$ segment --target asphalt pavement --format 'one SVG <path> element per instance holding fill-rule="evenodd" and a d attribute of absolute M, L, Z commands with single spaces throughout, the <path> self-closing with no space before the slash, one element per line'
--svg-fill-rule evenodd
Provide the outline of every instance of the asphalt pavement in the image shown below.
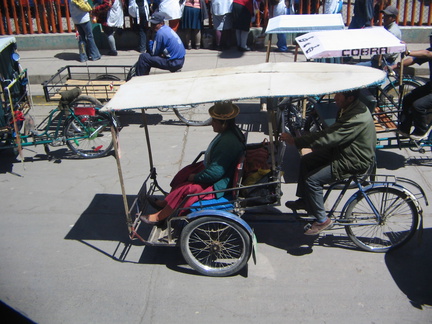
<path fill-rule="evenodd" d="M 304 237 L 300 223 L 278 218 L 278 212 L 287 212 L 284 206 L 270 212 L 274 214 L 263 222 L 251 222 L 258 239 L 257 264 L 250 260 L 247 268 L 237 275 L 225 278 L 202 277 L 187 267 L 178 249 L 145 247 L 136 241 L 126 252 L 127 232 L 115 159 L 111 156 L 93 160 L 73 159 L 64 146 L 51 147 L 52 157 L 48 156 L 42 146 L 27 147 L 23 152 L 23 157 L 0 154 L 0 190 L 2 205 L 0 213 L 0 300 L 4 303 L 2 311 L 10 307 L 17 319 L 40 323 L 327 323 L 432 323 L 432 208 L 420 200 L 424 213 L 423 231 L 403 247 L 385 254 L 364 252 L 354 248 L 342 231 L 329 231 L 318 237 Z M 199 151 L 204 150 L 214 135 L 209 127 L 186 127 L 172 112 L 151 111 L 148 116 L 154 159 L 160 184 L 166 189 L 172 177 L 182 166 L 191 162 Z M 131 200 L 150 171 L 140 114 L 131 112 L 120 115 L 123 128 L 120 135 L 122 162 L 126 192 Z M 77 51 L 43 51 L 21 52 L 21 65 L 29 71 L 32 94 L 38 97 L 32 113 L 40 121 L 54 105 L 41 100 L 42 88 L 40 84 L 65 65 L 79 64 Z M 411 178 L 422 186 L 428 198 L 432 199 L 432 162 L 430 150 L 423 154 L 406 149 L 382 149 L 377 152 L 378 172 Z M 265 59 L 265 49 L 240 54 L 234 49 L 223 52 L 202 49 L 188 51 L 183 71 L 263 63 Z M 248 142 L 261 142 L 265 136 L 267 122 L 257 102 L 245 102 L 238 121 L 250 130 Z M 298 153 L 291 149 L 286 154 L 285 177 L 283 201 L 294 198 Z M 139 54 L 134 51 L 120 51 L 117 57 L 102 56 L 102 60 L 86 64 L 106 64 L 133 65 Z M 270 62 L 294 61 L 294 47 L 287 53 L 271 52 Z"/>

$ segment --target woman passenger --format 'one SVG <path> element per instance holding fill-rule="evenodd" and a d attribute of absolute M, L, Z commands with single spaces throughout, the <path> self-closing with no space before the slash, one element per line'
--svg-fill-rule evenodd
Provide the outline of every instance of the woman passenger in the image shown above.
<path fill-rule="evenodd" d="M 245 150 L 245 138 L 242 132 L 235 124 L 235 118 L 239 113 L 239 107 L 231 102 L 220 102 L 209 108 L 209 113 L 212 118 L 212 123 L 213 131 L 218 133 L 208 146 L 204 156 L 204 161 L 187 166 L 178 172 L 171 183 L 171 192 L 162 200 L 158 200 L 153 197 L 149 197 L 149 201 L 151 205 L 160 210 L 156 213 L 139 217 L 143 222 L 154 225 L 158 224 L 172 214 L 172 213 L 180 204 L 187 195 L 222 190 L 229 188 L 232 184 L 232 178 L 238 161 Z M 198 195 L 188 199 L 183 207 L 188 207 L 198 200 Z M 205 199 L 209 199 L 220 198 L 225 193 L 221 192 L 219 193 L 206 195 Z"/>

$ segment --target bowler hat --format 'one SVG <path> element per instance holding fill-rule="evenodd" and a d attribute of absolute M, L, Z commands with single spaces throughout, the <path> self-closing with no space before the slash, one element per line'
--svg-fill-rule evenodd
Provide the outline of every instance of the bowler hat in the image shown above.
<path fill-rule="evenodd" d="M 380 11 L 386 15 L 388 15 L 398 17 L 398 13 L 399 13 L 397 8 L 394 6 L 389 6 L 387 7 L 383 10 Z"/>
<path fill-rule="evenodd" d="M 149 22 L 156 25 L 162 23 L 163 23 L 165 19 L 165 15 L 164 14 L 160 12 L 155 12 L 150 18 Z"/>
<path fill-rule="evenodd" d="M 209 113 L 212 118 L 220 120 L 226 120 L 235 118 L 239 113 L 239 107 L 236 105 L 229 101 L 222 101 L 224 102 L 219 102 L 215 103 L 212 107 L 209 108 Z"/>

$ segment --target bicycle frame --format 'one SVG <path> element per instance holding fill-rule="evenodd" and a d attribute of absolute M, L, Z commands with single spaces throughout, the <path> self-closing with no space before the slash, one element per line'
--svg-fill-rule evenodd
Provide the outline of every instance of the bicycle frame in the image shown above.
<path fill-rule="evenodd" d="M 86 126 L 82 122 L 80 118 L 74 112 L 72 108 L 68 108 L 68 113 L 55 107 L 49 114 L 36 128 L 35 131 L 31 131 L 29 135 L 21 134 L 20 132 L 19 137 L 20 141 L 19 145 L 23 147 L 30 146 L 45 144 L 56 144 L 53 146 L 63 145 L 65 141 L 63 134 L 64 123 L 66 119 L 71 118 L 82 128 L 86 129 Z M 2 149 L 12 148 L 17 146 L 17 144 L 12 144 L 3 146 Z M 49 133 L 52 129 L 53 123 L 56 119 L 56 124 L 53 132 Z M 81 136 L 82 137 L 69 138 L 75 140 L 86 138 Z M 41 127 L 46 122 L 46 126 L 41 129 Z M 88 136 L 91 137 L 94 131 Z M 42 129 L 41 133 L 37 132 Z"/>
<path fill-rule="evenodd" d="M 422 198 L 428 206 L 428 201 L 424 191 L 417 183 L 409 179 L 387 175 L 378 175 L 372 174 L 367 177 L 374 178 L 379 178 L 382 180 L 374 181 L 368 181 L 364 180 L 365 176 L 351 176 L 349 179 L 333 183 L 327 188 L 324 196 L 324 202 L 326 202 L 330 195 L 335 189 L 340 191 L 336 200 L 327 214 L 329 218 L 335 219 L 335 225 L 345 226 L 349 226 L 353 225 L 346 221 L 345 216 L 346 211 L 351 202 L 359 198 L 359 196 L 363 197 L 371 208 L 379 225 L 382 221 L 381 213 L 367 195 L 367 191 L 374 188 L 396 188 L 406 193 L 416 205 L 419 215 L 422 216 L 422 209 L 418 201 Z M 356 193 L 353 193 L 345 203 L 340 213 L 339 217 L 335 217 L 334 215 L 339 205 L 346 193 L 350 189 L 356 189 Z M 399 183 L 404 183 L 413 188 L 414 193 Z M 356 223 L 356 226 L 366 226 L 371 223 L 363 224 Z"/>

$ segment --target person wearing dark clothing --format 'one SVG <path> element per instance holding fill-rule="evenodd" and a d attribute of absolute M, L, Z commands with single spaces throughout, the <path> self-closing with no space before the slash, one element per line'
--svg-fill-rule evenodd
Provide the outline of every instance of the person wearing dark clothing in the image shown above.
<path fill-rule="evenodd" d="M 432 34 L 430 35 L 431 45 L 427 50 L 407 51 L 408 57 L 403 60 L 403 65 L 404 67 L 416 64 L 422 64 L 428 62 L 429 66 L 430 76 L 429 81 L 424 85 L 414 89 L 403 98 L 402 105 L 402 110 L 400 118 L 400 124 L 398 128 L 399 133 L 404 137 L 408 137 L 414 140 L 421 140 L 428 137 L 431 130 L 431 128 L 427 126 L 430 124 L 432 113 L 432 50 Z M 392 67 L 395 68 L 400 68 L 400 63 L 398 63 Z M 411 134 L 411 127 L 414 126 L 414 129 Z"/>
<path fill-rule="evenodd" d="M 359 94 L 356 90 L 337 94 L 334 98 L 337 106 L 339 107 L 338 116 L 335 123 L 322 131 L 312 133 L 295 138 L 289 134 L 285 133 L 281 134 L 281 139 L 291 145 L 295 145 L 298 149 L 311 148 L 312 152 L 303 155 L 300 161 L 300 170 L 296 195 L 301 199 L 285 202 L 287 207 L 295 210 L 300 209 L 306 209 L 310 215 L 317 219 L 305 233 L 307 235 L 317 235 L 332 224 L 326 213 L 323 196 L 323 185 L 339 180 L 345 179 L 352 175 L 365 173 L 375 161 L 376 133 L 373 118 L 367 107 L 358 99 Z"/>
<path fill-rule="evenodd" d="M 149 5 L 147 1 L 148 0 L 136 0 L 136 2 L 138 6 L 139 17 L 139 21 L 137 20 L 138 29 L 139 35 L 139 46 L 138 48 L 139 52 L 143 53 L 147 51 L 147 40 L 148 24 L 150 13 Z"/>
<path fill-rule="evenodd" d="M 204 156 L 204 161 L 188 165 L 178 172 L 174 177 L 171 183 L 171 191 L 162 201 L 153 197 L 148 198 L 151 204 L 160 211 L 153 214 L 139 217 L 143 222 L 154 225 L 159 223 L 171 215 L 176 208 L 181 204 L 188 195 L 200 193 L 207 193 L 202 199 L 210 199 L 219 198 L 224 195 L 224 190 L 232 186 L 232 179 L 239 159 L 245 151 L 245 138 L 242 132 L 235 124 L 235 118 L 239 113 L 239 107 L 231 102 L 218 102 L 209 109 L 209 113 L 212 118 L 212 125 L 213 131 L 217 133 L 216 137 L 212 140 L 207 149 Z M 187 207 L 196 202 L 200 197 L 194 196 L 188 198 L 182 207 Z M 216 193 L 210 193 L 214 191 L 219 191 Z"/>
<path fill-rule="evenodd" d="M 374 18 L 374 0 L 356 0 L 354 6 L 354 15 L 348 29 L 359 29 L 367 27 L 370 27 L 372 23 L 372 19 Z"/>

